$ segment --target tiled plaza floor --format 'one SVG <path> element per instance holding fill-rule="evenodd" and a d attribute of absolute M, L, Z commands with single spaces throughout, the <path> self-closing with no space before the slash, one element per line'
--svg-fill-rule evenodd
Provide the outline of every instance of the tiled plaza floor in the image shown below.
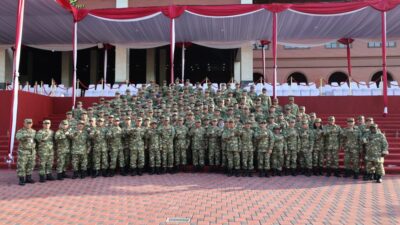
<path fill-rule="evenodd" d="M 221 174 L 199 174 L 183 173 L 172 175 L 147 175 L 136 177 L 91 178 L 72 180 L 56 181 L 18 186 L 15 171 L 7 170 L 0 170 L 0 224 L 135 224 L 171 224 L 166 222 L 167 218 L 174 217 L 190 218 L 190 224 L 236 224 L 240 225 L 267 224 L 363 224 L 396 225 L 400 224 L 400 176 L 386 176 L 382 184 L 344 178 L 308 177 L 300 176 L 295 177 L 251 178 L 227 177 Z"/>

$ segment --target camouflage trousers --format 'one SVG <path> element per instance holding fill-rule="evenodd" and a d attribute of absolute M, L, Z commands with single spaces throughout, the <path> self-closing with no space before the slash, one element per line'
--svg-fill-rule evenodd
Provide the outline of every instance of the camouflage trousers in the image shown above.
<path fill-rule="evenodd" d="M 39 175 L 44 175 L 49 174 L 52 172 L 54 161 L 54 153 L 52 149 L 51 151 L 49 151 L 39 152 Z"/>
<path fill-rule="evenodd" d="M 131 165 L 131 149 L 129 147 L 125 147 L 123 148 L 124 156 L 124 165 L 126 166 Z"/>
<path fill-rule="evenodd" d="M 174 160 L 175 158 L 175 164 L 176 166 L 181 165 L 187 165 L 187 153 L 186 155 L 187 147 L 186 140 L 177 140 L 175 144 L 175 155 Z"/>
<path fill-rule="evenodd" d="M 308 169 L 312 169 L 312 151 L 311 153 L 309 149 L 301 149 L 298 154 L 298 159 L 300 166 L 300 168 L 304 169 L 304 168 Z"/>
<path fill-rule="evenodd" d="M 377 161 L 366 161 L 366 167 L 367 173 L 372 174 L 376 173 L 374 174 L 378 175 L 383 176 L 385 175 L 384 164 L 384 160 L 382 157 L 381 160 Z"/>
<path fill-rule="evenodd" d="M 345 148 L 344 154 L 345 152 L 344 159 L 344 165 L 345 169 L 349 170 L 353 170 L 354 172 L 358 173 L 360 168 L 359 161 L 359 159 L 360 153 L 358 149 L 350 148 Z"/>
<path fill-rule="evenodd" d="M 196 166 L 204 166 L 205 164 L 205 149 L 203 148 L 193 148 L 192 146 L 192 155 L 193 165 Z"/>
<path fill-rule="evenodd" d="M 144 168 L 145 160 L 144 147 L 142 148 L 131 148 L 130 151 L 130 155 L 129 153 L 130 159 L 130 168 L 133 169 L 140 168 L 140 169 Z"/>
<path fill-rule="evenodd" d="M 290 169 L 288 168 L 296 169 L 297 167 L 297 155 L 298 153 L 296 148 L 288 148 L 287 153 L 285 157 L 285 168 Z"/>
<path fill-rule="evenodd" d="M 339 164 L 339 159 L 338 148 L 327 148 L 326 147 L 325 152 L 326 168 L 335 169 L 337 169 Z"/>
<path fill-rule="evenodd" d="M 220 144 L 216 141 L 209 141 L 208 146 L 208 154 L 209 164 L 210 166 L 214 166 L 214 165 L 218 166 L 220 165 L 221 157 L 221 149 Z"/>
<path fill-rule="evenodd" d="M 32 175 L 33 170 L 35 166 L 36 160 L 36 153 L 35 149 L 18 149 L 18 153 L 17 170 L 17 175 L 20 177 L 24 177 L 28 175 Z"/>
<path fill-rule="evenodd" d="M 124 168 L 125 166 L 125 164 L 124 151 L 122 147 L 118 148 L 118 147 L 111 146 L 110 157 L 110 169 L 116 169 L 117 163 L 118 160 L 119 164 L 119 168 Z"/>
<path fill-rule="evenodd" d="M 314 147 L 312 154 L 312 163 L 313 167 L 323 167 L 324 160 L 324 156 L 323 149 L 321 148 L 316 148 Z"/>
<path fill-rule="evenodd" d="M 107 169 L 108 167 L 108 159 L 107 150 L 106 146 L 96 146 L 93 150 L 92 159 L 93 165 L 92 169 L 97 170 L 103 169 Z"/>
<path fill-rule="evenodd" d="M 174 147 L 172 143 L 167 143 L 169 144 L 162 144 L 161 147 L 161 166 L 165 168 L 172 168 L 174 165 Z"/>
<path fill-rule="evenodd" d="M 266 169 L 264 170 L 269 170 L 270 168 L 270 156 L 269 152 L 257 152 L 258 164 L 258 169 L 261 170 Z"/>
<path fill-rule="evenodd" d="M 72 156 L 72 165 L 73 171 L 77 171 L 81 170 L 83 171 L 87 170 L 88 160 L 88 155 L 86 153 L 76 154 L 78 153 L 73 153 Z"/>
<path fill-rule="evenodd" d="M 284 163 L 284 158 L 283 149 L 280 149 L 274 148 L 271 155 L 271 165 L 272 169 L 276 169 L 280 171 L 281 171 Z"/>
<path fill-rule="evenodd" d="M 152 168 L 157 167 L 161 167 L 161 155 L 160 150 L 161 149 L 157 148 L 150 147 L 149 150 L 149 166 Z"/>
<path fill-rule="evenodd" d="M 239 170 L 241 165 L 240 151 L 228 151 L 227 153 L 228 169 L 234 169 Z"/>
<path fill-rule="evenodd" d="M 57 149 L 60 151 L 57 154 L 57 162 L 56 169 L 57 173 L 61 173 L 66 171 L 67 169 L 68 163 L 69 163 L 71 159 L 71 155 L 68 151 L 64 150 Z"/>
<path fill-rule="evenodd" d="M 249 170 L 253 170 L 254 168 L 254 151 L 242 151 L 242 169 Z"/>
<path fill-rule="evenodd" d="M 227 165 L 227 157 L 226 142 L 222 141 L 221 144 L 221 167 L 226 167 Z"/>

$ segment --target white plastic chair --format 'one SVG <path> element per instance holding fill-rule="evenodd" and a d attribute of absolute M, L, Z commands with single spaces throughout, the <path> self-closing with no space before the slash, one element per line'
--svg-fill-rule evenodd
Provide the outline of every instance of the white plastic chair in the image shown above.
<path fill-rule="evenodd" d="M 317 87 L 315 83 L 311 82 L 313 83 L 309 83 L 309 86 L 310 96 L 318 96 L 320 95 L 320 91 Z"/>
<path fill-rule="evenodd" d="M 398 86 L 398 82 L 396 81 L 391 81 L 390 83 L 390 87 L 388 89 L 388 95 L 400 95 L 400 87 Z"/>
<path fill-rule="evenodd" d="M 382 88 L 378 88 L 376 83 L 374 82 L 370 82 L 369 84 L 369 88 L 371 91 L 371 95 L 376 96 L 382 95 Z M 381 85 L 382 87 L 382 84 Z"/>
<path fill-rule="evenodd" d="M 333 95 L 332 90 L 332 86 L 328 84 L 325 84 L 322 88 L 322 92 L 324 96 L 329 96 Z"/>

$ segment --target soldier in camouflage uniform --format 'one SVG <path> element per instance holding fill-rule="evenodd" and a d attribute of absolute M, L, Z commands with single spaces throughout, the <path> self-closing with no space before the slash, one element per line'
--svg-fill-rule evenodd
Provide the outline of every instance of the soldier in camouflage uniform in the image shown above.
<path fill-rule="evenodd" d="M 17 173 L 18 178 L 19 176 L 19 185 L 25 185 L 25 183 L 34 183 L 34 180 L 32 178 L 32 173 L 35 166 L 36 158 L 36 144 L 35 139 L 36 131 L 32 127 L 32 119 L 28 118 L 24 120 L 24 127 L 17 131 L 16 135 L 16 139 L 19 141 L 18 150 Z"/>
<path fill-rule="evenodd" d="M 354 118 L 347 118 L 347 127 L 342 129 L 341 138 L 341 144 L 345 154 L 344 157 L 344 166 L 345 168 L 344 177 L 349 177 L 353 174 L 353 179 L 358 179 L 359 173 L 359 159 L 360 153 L 362 146 L 362 134 L 361 130 L 357 127 L 355 127 L 355 122 Z"/>
<path fill-rule="evenodd" d="M 216 171 L 216 167 L 220 165 L 221 149 L 221 141 L 220 143 L 222 131 L 217 125 L 218 121 L 215 117 L 213 120 L 212 118 L 211 126 L 207 127 L 206 131 L 206 135 L 208 143 L 208 157 L 209 161 L 210 169 L 212 172 Z"/>
<path fill-rule="evenodd" d="M 290 106 L 291 108 L 291 112 L 293 115 L 297 115 L 299 111 L 299 108 L 297 104 L 295 104 L 293 95 L 288 97 L 289 103 L 285 105 L 285 107 L 286 109 L 286 106 Z"/>
<path fill-rule="evenodd" d="M 378 132 L 378 128 L 377 124 L 371 124 L 370 127 L 370 131 L 363 140 L 366 145 L 366 151 L 365 160 L 366 162 L 367 176 L 365 180 L 376 178 L 375 179 L 377 183 L 382 183 L 382 178 L 385 174 L 384 165 L 383 167 L 384 161 L 384 157 L 389 154 L 388 148 L 388 144 L 386 138 L 384 134 L 380 132 Z"/>
<path fill-rule="evenodd" d="M 203 170 L 205 163 L 205 149 L 207 148 L 206 137 L 205 139 L 206 132 L 205 128 L 201 126 L 201 120 L 196 120 L 195 122 L 195 126 L 190 129 L 189 134 L 191 138 L 192 158 L 194 168 L 195 166 L 195 171 L 199 172 L 199 171 Z"/>
<path fill-rule="evenodd" d="M 324 138 L 322 122 L 321 118 L 316 118 L 314 121 L 313 127 L 312 128 L 314 132 L 314 139 L 313 154 L 313 158 L 312 162 L 313 162 L 314 175 L 318 176 L 323 175 L 323 171 L 324 157 Z"/>
<path fill-rule="evenodd" d="M 102 117 L 97 120 L 97 124 L 96 131 L 93 136 L 94 144 L 95 142 L 94 149 L 94 164 L 96 169 L 101 169 L 101 174 L 104 178 L 108 176 L 108 172 L 107 171 L 109 166 L 108 151 L 106 137 L 107 129 L 105 126 L 105 121 Z"/>
<path fill-rule="evenodd" d="M 146 132 L 146 141 L 149 152 L 149 159 L 150 175 L 152 175 L 155 173 L 160 174 L 161 160 L 160 146 L 161 142 L 159 133 L 157 129 L 157 121 L 153 120 L 152 122 L 151 120 L 151 126 Z"/>
<path fill-rule="evenodd" d="M 132 128 L 133 127 L 132 124 L 131 117 L 124 115 L 123 124 L 121 124 L 123 122 L 120 122 L 120 127 L 122 128 L 122 133 L 123 133 L 122 137 L 122 141 L 124 156 L 124 160 L 125 170 L 128 174 L 131 169 L 130 166 L 131 165 L 130 160 L 131 158 L 129 141 L 129 132 Z M 125 100 L 124 98 L 123 101 Z"/>
<path fill-rule="evenodd" d="M 328 119 L 328 123 L 329 124 L 324 127 L 325 147 L 325 152 L 326 166 L 327 172 L 326 176 L 329 177 L 330 175 L 333 170 L 336 177 L 340 177 L 340 173 L 338 168 L 339 164 L 339 153 L 340 141 L 341 127 L 335 124 L 335 117 L 331 115 Z"/>
<path fill-rule="evenodd" d="M 119 166 L 120 172 L 121 175 L 126 176 L 124 157 L 124 153 L 122 143 L 122 137 L 123 133 L 121 128 L 119 126 L 120 119 L 119 118 L 115 118 L 113 122 L 113 126 L 108 129 L 106 136 L 109 143 L 110 149 L 110 175 L 112 178 L 115 174 L 115 170 L 117 165 L 117 161 L 119 162 Z"/>
<path fill-rule="evenodd" d="M 94 118 L 90 118 L 91 124 L 90 128 L 87 128 L 88 138 L 89 136 L 89 142 L 91 143 L 90 150 L 90 154 L 88 154 L 88 161 L 92 162 L 91 163 L 87 165 L 90 165 L 92 170 L 92 178 L 94 178 L 98 177 L 101 166 L 101 144 L 99 138 L 103 138 L 101 134 L 101 128 L 98 128 L 96 123 L 96 119 Z"/>
<path fill-rule="evenodd" d="M 146 129 L 142 127 L 142 124 L 143 120 L 141 117 L 137 118 L 135 123 L 136 123 L 134 128 L 133 128 L 128 131 L 129 143 L 130 157 L 130 161 L 131 175 L 133 176 L 138 175 L 142 177 L 145 160 L 145 139 Z"/>
<path fill-rule="evenodd" d="M 173 141 L 175 137 L 175 131 L 174 127 L 170 124 L 170 119 L 169 117 L 165 117 L 163 121 L 163 124 L 159 127 L 159 131 L 161 140 L 161 146 L 160 144 L 161 151 L 162 169 L 162 173 L 169 172 L 169 173 L 173 173 L 175 172 L 174 167 L 174 150 Z"/>
<path fill-rule="evenodd" d="M 59 180 L 63 180 L 63 178 L 68 178 L 67 174 L 66 176 L 67 162 L 69 162 L 66 157 L 70 156 L 70 146 L 71 134 L 71 130 L 69 126 L 68 120 L 63 120 L 60 125 L 60 126 L 59 130 L 55 133 L 55 138 L 57 157 L 57 179 Z"/>
<path fill-rule="evenodd" d="M 285 175 L 288 175 L 290 169 L 292 177 L 297 175 L 297 158 L 299 143 L 299 135 L 298 130 L 295 126 L 295 121 L 294 119 L 290 119 L 288 128 L 284 131 L 284 135 L 286 140 L 287 146 L 287 150 L 285 154 L 285 166 L 286 168 Z"/>
<path fill-rule="evenodd" d="M 227 167 L 227 148 L 226 141 L 221 137 L 221 166 L 224 170 L 224 173 L 226 173 L 228 172 Z M 221 135 L 228 129 L 228 123 L 226 118 L 223 122 L 222 130 L 221 131 Z"/>
<path fill-rule="evenodd" d="M 272 166 L 272 176 L 279 175 L 277 176 L 282 176 L 282 169 L 284 161 L 284 154 L 287 154 L 287 143 L 286 143 L 284 135 L 281 134 L 281 127 L 278 125 L 274 127 L 273 131 L 273 135 L 272 137 L 274 141 L 274 143 L 271 156 Z"/>
<path fill-rule="evenodd" d="M 309 125 L 307 120 L 303 120 L 302 123 L 302 128 L 299 133 L 299 160 L 301 169 L 304 170 L 304 174 L 307 176 L 311 176 L 312 164 L 312 157 L 314 141 L 314 135 L 313 130 L 309 129 Z"/>
<path fill-rule="evenodd" d="M 253 144 L 254 140 L 254 131 L 251 129 L 252 121 L 248 121 L 247 120 L 243 129 L 240 133 L 240 146 L 242 155 L 241 160 L 242 158 L 242 169 L 244 170 L 242 176 L 245 176 L 252 177 L 252 171 L 254 168 L 254 148 Z"/>
<path fill-rule="evenodd" d="M 54 140 L 54 133 L 50 128 L 51 124 L 50 120 L 44 120 L 43 123 L 43 129 L 39 130 L 36 134 L 35 138 L 38 143 L 38 147 L 39 163 L 40 165 L 39 170 L 40 182 L 45 182 L 47 178 L 47 180 L 54 180 L 53 176 L 52 175 L 52 171 L 54 160 L 54 150 L 53 146 Z"/>
<path fill-rule="evenodd" d="M 87 133 L 85 129 L 84 130 L 85 122 L 83 121 L 79 121 L 77 126 L 77 130 L 74 131 L 71 136 L 72 142 L 72 151 L 71 149 L 72 157 L 72 161 L 73 175 L 72 179 L 76 179 L 80 176 L 82 179 L 86 177 L 86 174 L 88 159 L 87 160 L 88 154 L 88 140 L 89 138 Z"/>
<path fill-rule="evenodd" d="M 186 152 L 188 148 L 190 143 L 189 134 L 189 130 L 184 124 L 184 119 L 183 117 L 179 117 L 175 129 L 176 134 L 175 135 L 175 140 L 174 144 L 175 148 L 175 166 L 180 167 L 178 166 L 182 166 L 181 170 L 186 171 L 187 159 Z"/>
<path fill-rule="evenodd" d="M 232 176 L 234 173 L 236 177 L 240 176 L 240 162 L 241 164 L 240 151 L 239 144 L 240 132 L 235 127 L 235 123 L 233 119 L 228 119 L 228 128 L 222 133 L 222 137 L 226 142 L 227 153 L 228 169 L 228 176 Z"/>
<path fill-rule="evenodd" d="M 270 157 L 274 143 L 273 136 L 272 138 L 272 133 L 267 127 L 266 121 L 261 121 L 260 124 L 260 128 L 256 134 L 255 133 L 255 137 L 257 145 L 257 156 L 259 173 L 259 177 L 269 177 L 270 163 Z"/>

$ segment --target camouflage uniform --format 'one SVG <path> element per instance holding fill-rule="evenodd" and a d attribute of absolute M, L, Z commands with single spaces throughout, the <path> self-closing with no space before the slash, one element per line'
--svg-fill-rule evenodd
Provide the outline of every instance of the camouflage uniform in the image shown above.
<path fill-rule="evenodd" d="M 314 141 L 314 136 L 313 132 L 308 126 L 308 121 L 302 121 L 304 122 L 302 123 L 307 125 L 307 129 L 302 128 L 300 132 L 299 133 L 300 140 L 299 145 L 299 157 L 300 167 L 305 170 L 305 174 L 308 176 L 312 175 L 311 174 L 312 164 L 312 157 Z"/>
<path fill-rule="evenodd" d="M 326 160 L 327 176 L 330 176 L 331 170 L 335 170 L 335 176 L 340 176 L 339 173 L 338 169 L 339 161 L 339 156 L 340 136 L 341 130 L 340 126 L 336 125 L 337 124 L 331 125 L 327 124 L 324 128 L 325 143 L 325 156 Z"/>
<path fill-rule="evenodd" d="M 214 127 L 213 126 L 209 126 L 206 131 L 206 133 L 208 144 L 208 153 L 209 165 L 212 166 L 218 166 L 220 165 L 221 157 L 221 144 L 220 140 L 221 136 L 221 130 L 218 126 Z"/>
<path fill-rule="evenodd" d="M 251 174 L 251 170 L 255 169 L 254 168 L 254 148 L 253 144 L 254 138 L 254 132 L 251 128 L 249 129 L 245 128 L 241 131 L 240 135 L 241 141 L 240 140 L 241 145 L 242 161 L 242 168 L 247 171 L 247 175 L 250 176 Z"/>
<path fill-rule="evenodd" d="M 272 152 L 271 157 L 273 173 L 277 173 L 277 175 L 281 175 L 282 168 L 284 160 L 284 153 L 287 152 L 287 146 L 284 135 L 280 134 L 273 133 L 272 137 L 274 141 L 273 149 Z M 280 130 L 280 129 L 279 125 L 273 129 L 276 130 L 276 129 Z"/>
<path fill-rule="evenodd" d="M 173 126 L 171 125 L 166 126 L 162 125 L 159 127 L 159 131 L 161 143 L 160 144 L 162 165 L 163 169 L 168 167 L 169 169 L 173 168 L 174 164 L 174 149 L 173 142 L 175 135 L 175 130 Z"/>
<path fill-rule="evenodd" d="M 363 137 L 363 142 L 366 143 L 366 153 L 365 157 L 367 173 L 370 180 L 375 173 L 375 178 L 378 183 L 382 182 L 381 178 L 385 175 L 384 164 L 384 157 L 389 154 L 388 148 L 388 144 L 385 135 L 382 133 L 377 131 L 375 132 L 370 132 L 364 139 Z M 377 129 L 377 125 L 374 124 L 370 127 Z"/>
<path fill-rule="evenodd" d="M 241 160 L 240 155 L 240 150 L 239 145 L 240 141 L 239 140 L 240 132 L 234 128 L 231 129 L 229 128 L 225 130 L 225 131 L 222 135 L 222 140 L 223 138 L 226 142 L 227 153 L 228 171 L 229 169 L 231 176 L 232 174 L 232 169 L 236 170 L 234 171 L 237 176 L 240 169 L 241 162 L 239 161 Z"/>
<path fill-rule="evenodd" d="M 70 155 L 70 151 L 71 144 L 70 140 L 71 136 L 71 131 L 69 128 L 65 130 L 65 129 L 60 128 L 55 134 L 56 149 L 57 155 L 57 167 L 56 169 L 58 174 L 63 173 L 65 173 L 68 165 L 69 160 L 68 158 Z M 67 121 L 66 120 L 64 124 L 68 125 Z"/>
<path fill-rule="evenodd" d="M 160 146 L 161 142 L 159 133 L 157 129 L 158 128 L 148 128 L 146 132 L 146 138 L 149 151 L 149 166 L 152 168 L 157 168 L 161 167 L 161 159 Z M 155 123 L 154 121 L 151 123 Z"/>
<path fill-rule="evenodd" d="M 54 160 L 54 150 L 53 145 L 54 137 L 54 133 L 52 130 L 48 129 L 40 129 L 36 134 L 35 140 L 36 139 L 38 143 L 38 147 L 39 163 L 40 164 L 39 171 L 39 175 L 42 176 L 46 175 L 50 175 L 52 171 Z"/>
<path fill-rule="evenodd" d="M 197 169 L 199 169 L 205 165 L 205 157 L 206 141 L 205 137 L 206 131 L 204 127 L 196 128 L 196 126 L 192 127 L 189 133 L 191 137 L 192 158 L 193 162 L 193 166 L 197 167 Z"/>
<path fill-rule="evenodd" d="M 256 134 L 255 133 L 255 138 L 257 142 L 257 152 L 258 164 L 258 168 L 260 171 L 260 176 L 268 176 L 268 170 L 270 170 L 270 155 L 272 152 L 272 148 L 274 144 L 274 139 L 273 141 L 272 133 L 268 128 L 264 129 L 260 128 Z"/>
<path fill-rule="evenodd" d="M 298 131 L 296 128 L 292 128 L 288 127 L 284 132 L 285 140 L 286 138 L 287 148 L 287 152 L 285 160 L 285 167 L 288 169 L 292 169 L 292 175 L 295 175 L 295 170 L 297 167 L 297 158 L 299 143 L 299 136 Z"/>
<path fill-rule="evenodd" d="M 180 126 L 179 125 L 175 127 L 176 136 L 175 134 L 175 144 L 174 142 L 175 150 L 175 164 L 176 166 L 183 165 L 187 165 L 187 156 L 186 152 L 189 146 L 190 142 L 189 137 L 188 139 L 189 129 L 185 126 L 184 125 Z"/>
<path fill-rule="evenodd" d="M 35 139 L 36 131 L 33 129 L 29 129 L 24 127 L 16 132 L 16 139 L 19 141 L 18 150 L 17 173 L 18 177 L 25 179 L 25 176 L 31 176 L 33 170 L 35 166 L 36 158 L 36 144 Z M 32 124 L 32 120 L 28 119 L 24 120 L 26 121 L 30 121 Z"/>
<path fill-rule="evenodd" d="M 354 128 L 344 128 L 342 129 L 341 138 L 341 143 L 344 148 L 344 153 L 345 153 L 344 157 L 345 177 L 349 177 L 351 172 L 353 172 L 356 176 L 358 179 L 359 169 L 359 158 L 361 150 L 362 145 L 361 141 L 362 135 L 361 130 L 356 127 L 352 127 Z M 350 120 L 349 118 L 347 122 L 354 122 L 354 119 Z"/>
<path fill-rule="evenodd" d="M 130 169 L 134 170 L 139 167 L 139 175 L 141 174 L 141 170 L 144 168 L 145 160 L 145 139 L 146 129 L 142 127 L 136 127 L 128 131 L 130 132 L 129 133 L 128 135 L 129 139 L 130 161 Z M 135 175 L 135 172 L 133 171 L 133 175 Z"/>
<path fill-rule="evenodd" d="M 120 169 L 123 170 L 125 166 L 125 161 L 122 142 L 122 130 L 119 126 L 113 125 L 107 132 L 107 136 L 106 134 L 110 147 L 110 169 L 112 170 L 112 174 L 116 168 L 117 162 L 118 159 Z M 124 170 L 120 172 L 124 173 Z"/>
<path fill-rule="evenodd" d="M 89 135 L 92 139 L 94 144 L 92 158 L 93 156 L 93 169 L 98 172 L 101 168 L 104 174 L 108 168 L 108 154 L 107 150 L 106 133 L 107 132 L 106 128 L 102 127 L 97 127 L 93 129 L 92 129 Z"/>
<path fill-rule="evenodd" d="M 88 155 L 88 136 L 85 130 L 81 131 L 77 130 L 73 132 L 71 137 L 72 141 L 72 165 L 73 171 L 76 173 L 73 175 L 78 175 L 76 174 L 80 169 L 83 174 L 86 174 L 87 167 L 88 161 L 87 157 Z"/>
<path fill-rule="evenodd" d="M 315 173 L 317 175 L 322 175 L 322 170 L 324 162 L 324 139 L 323 130 L 322 128 L 320 129 L 314 129 L 314 140 L 313 153 L 313 157 L 312 164 L 313 162 L 313 167 L 315 170 L 314 174 Z"/>

